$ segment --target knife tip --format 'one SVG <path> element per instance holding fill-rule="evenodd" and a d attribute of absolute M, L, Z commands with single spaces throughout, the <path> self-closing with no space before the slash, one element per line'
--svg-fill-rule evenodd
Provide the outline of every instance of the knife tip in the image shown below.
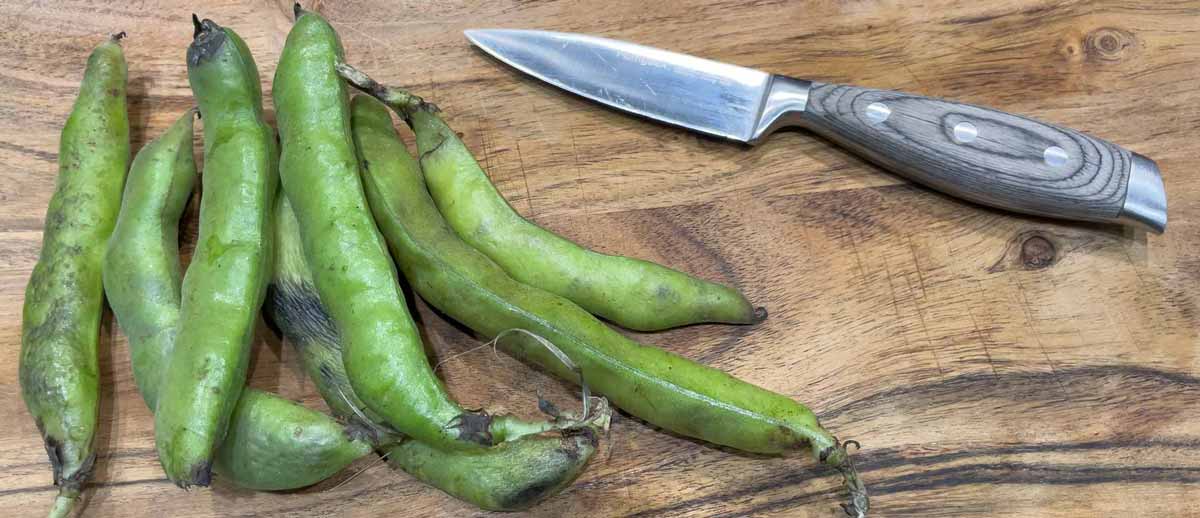
<path fill-rule="evenodd" d="M 463 31 L 464 37 L 474 44 L 479 45 L 479 39 L 483 34 L 484 30 L 480 29 L 467 29 Z"/>

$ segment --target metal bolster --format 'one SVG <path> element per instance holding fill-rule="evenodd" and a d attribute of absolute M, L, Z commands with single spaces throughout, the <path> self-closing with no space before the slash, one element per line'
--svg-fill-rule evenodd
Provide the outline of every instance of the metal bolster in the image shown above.
<path fill-rule="evenodd" d="M 760 111 L 759 117 L 753 133 L 748 141 L 753 145 L 781 127 L 796 125 L 807 106 L 809 92 L 812 86 L 812 82 L 779 75 L 772 75 Z"/>
<path fill-rule="evenodd" d="M 1154 161 L 1136 153 L 1131 153 L 1132 157 L 1126 196 L 1121 211 L 1118 216 L 1119 221 L 1136 225 L 1158 234 L 1164 233 L 1167 223 L 1167 203 L 1164 186 L 1160 172 Z"/>

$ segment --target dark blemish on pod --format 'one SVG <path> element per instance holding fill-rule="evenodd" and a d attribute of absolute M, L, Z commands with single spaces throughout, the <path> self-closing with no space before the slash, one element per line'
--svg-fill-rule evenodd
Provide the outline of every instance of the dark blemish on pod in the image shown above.
<path fill-rule="evenodd" d="M 486 446 L 490 446 L 494 443 L 490 430 L 490 425 L 492 421 L 492 417 L 486 413 L 482 412 L 464 412 L 451 424 L 459 430 L 458 439 Z"/>
<path fill-rule="evenodd" d="M 777 450 L 787 451 L 807 448 L 807 442 L 797 437 L 796 432 L 790 427 L 781 424 L 776 426 L 769 435 L 767 439 L 768 443 L 775 446 Z"/>
<path fill-rule="evenodd" d="M 509 510 L 516 510 L 528 508 L 550 494 L 560 481 L 556 478 L 552 477 L 541 479 L 523 488 L 519 491 L 511 494 L 503 499 L 502 508 Z"/>
<path fill-rule="evenodd" d="M 189 472 L 190 484 L 203 487 L 208 487 L 211 483 L 211 475 L 212 469 L 211 462 L 206 461 L 194 465 Z"/>
<path fill-rule="evenodd" d="M 356 420 L 349 420 L 344 426 L 345 436 L 351 440 L 363 440 L 368 442 L 375 443 L 376 436 L 361 423 Z"/>
<path fill-rule="evenodd" d="M 27 339 L 32 343 L 41 343 L 70 332 L 76 319 L 76 312 L 71 304 L 60 297 L 52 300 L 51 305 L 52 309 L 43 321 L 24 333 Z M 42 393 L 52 389 L 53 384 L 45 377 L 51 373 L 39 369 L 33 369 L 27 375 L 25 381 L 30 388 L 31 393 Z M 36 288 L 40 291 L 52 289 L 47 284 L 53 279 L 48 276 L 38 276 Z M 75 290 L 76 280 L 73 276 L 53 280 Z"/>
<path fill-rule="evenodd" d="M 671 299 L 673 292 L 668 286 L 664 285 L 660 285 L 655 289 L 655 294 L 656 298 L 666 301 Z"/>
<path fill-rule="evenodd" d="M 576 464 L 590 452 L 582 451 L 589 447 L 594 449 L 598 443 L 598 439 L 594 430 L 589 427 L 581 427 L 561 431 L 562 436 L 559 447 L 552 452 L 552 457 L 543 457 L 542 463 L 546 465 Z M 518 510 L 527 508 L 554 494 L 557 488 L 566 482 L 556 472 L 551 475 L 533 482 L 516 492 L 511 493 L 499 501 L 501 508 L 507 510 Z"/>
<path fill-rule="evenodd" d="M 55 482 L 64 487 L 78 489 L 83 487 L 83 482 L 91 477 L 91 470 L 96 464 L 96 453 L 92 453 L 88 458 L 83 459 L 83 464 L 79 464 L 79 469 L 69 475 L 60 482 Z"/>
<path fill-rule="evenodd" d="M 95 464 L 96 454 L 93 453 L 83 460 L 83 462 L 75 473 L 67 477 L 62 481 L 62 485 L 68 487 L 81 488 L 85 480 L 90 478 Z"/>
<path fill-rule="evenodd" d="M 563 438 L 562 451 L 571 462 L 575 462 L 583 455 L 578 445 L 574 439 L 577 437 L 584 437 L 588 444 L 593 448 L 598 445 L 599 440 L 595 431 L 589 427 L 581 427 L 562 431 Z"/>
<path fill-rule="evenodd" d="M 189 66 L 196 66 L 214 57 L 220 50 L 228 38 L 225 32 L 220 26 L 210 19 L 201 20 L 193 13 L 194 39 L 187 51 L 187 62 Z"/>
<path fill-rule="evenodd" d="M 1046 238 L 1040 235 L 1033 235 L 1024 240 L 1021 246 L 1020 259 L 1023 266 L 1027 269 L 1034 270 L 1046 268 L 1054 264 L 1057 257 L 1055 246 Z"/>
<path fill-rule="evenodd" d="M 284 331 L 285 338 L 295 344 L 297 348 L 301 349 L 314 342 L 330 344 L 333 349 L 340 350 L 340 338 L 331 317 L 321 303 L 314 287 L 309 283 L 284 280 L 272 283 L 269 287 L 268 293 L 269 313 L 278 327 Z"/>
<path fill-rule="evenodd" d="M 43 432 L 44 446 L 52 466 L 53 474 L 53 478 L 55 485 L 61 485 L 62 481 L 62 464 L 63 454 L 61 441 L 49 435 L 45 435 L 43 426 L 40 418 L 37 422 L 39 430 Z"/>
<path fill-rule="evenodd" d="M 768 312 L 766 308 L 762 306 L 759 306 L 754 309 L 753 319 L 755 323 L 760 323 L 764 321 L 768 318 Z"/>
<path fill-rule="evenodd" d="M 196 374 L 197 374 L 196 378 L 199 380 L 203 380 L 208 376 L 211 364 L 211 358 L 205 358 L 203 363 L 197 371 Z"/>

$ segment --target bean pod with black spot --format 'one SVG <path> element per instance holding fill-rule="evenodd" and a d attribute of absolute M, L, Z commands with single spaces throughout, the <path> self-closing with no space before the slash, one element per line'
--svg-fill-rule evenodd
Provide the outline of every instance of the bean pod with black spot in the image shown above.
<path fill-rule="evenodd" d="M 276 214 L 276 266 L 266 306 L 267 312 L 299 355 L 305 370 L 335 414 L 378 445 L 390 464 L 443 491 L 486 510 L 513 511 L 528 508 L 560 492 L 576 479 L 595 452 L 597 435 L 607 429 L 609 411 L 606 405 L 596 410 L 588 420 L 577 427 L 519 439 L 476 451 L 457 451 L 437 449 L 424 442 L 405 438 L 372 414 L 351 387 L 342 363 L 342 347 L 335 325 L 319 299 L 303 255 L 298 226 L 287 200 L 281 197 Z M 356 126 L 359 120 L 355 100 Z"/>
<path fill-rule="evenodd" d="M 414 290 L 433 306 L 486 337 L 495 337 L 512 329 L 523 329 L 554 344 L 577 364 L 589 386 L 629 413 L 672 432 L 753 453 L 782 454 L 808 449 L 819 461 L 841 472 L 852 499 L 846 510 L 864 514 L 869 506 L 866 491 L 851 462 L 845 446 L 819 424 L 813 411 L 789 398 L 661 349 L 642 345 L 618 333 L 569 300 L 516 281 L 490 259 L 461 240 L 441 216 L 426 189 L 420 170 L 414 165 L 373 156 L 372 147 L 360 146 L 363 180 L 370 207 L 398 262 Z M 516 357 L 540 366 L 566 380 L 577 381 L 577 377 L 540 343 L 522 332 L 499 341 L 499 346 Z M 432 108 L 409 93 L 383 88 L 352 68 L 342 67 L 345 75 L 404 114 Z"/>
<path fill-rule="evenodd" d="M 477 449 L 555 427 L 554 423 L 525 421 L 466 410 L 452 400 L 431 369 L 398 282 L 398 275 L 364 199 L 351 133 L 348 91 L 334 67 L 344 54 L 336 32 L 322 16 L 297 9 L 297 19 L 286 40 L 274 80 L 273 92 L 282 147 L 280 174 L 284 191 L 296 214 L 305 257 L 313 273 L 314 285 L 342 338 L 344 365 L 353 389 L 365 405 L 401 433 L 443 449 Z"/>
<path fill-rule="evenodd" d="M 261 89 L 256 66 L 247 46 L 236 33 L 209 20 L 197 22 L 194 40 L 187 52 L 188 77 L 204 122 L 205 167 L 197 247 L 182 283 L 179 330 L 159 390 L 155 414 L 155 437 L 160 460 L 168 478 L 181 487 L 209 485 L 214 452 L 225 436 L 245 382 L 251 345 L 272 262 L 270 227 L 271 210 L 277 183 L 277 149 L 274 133 L 263 118 Z"/>
<path fill-rule="evenodd" d="M 49 515 L 68 516 L 95 462 L 95 437 L 98 421 L 99 372 L 98 355 L 100 326 L 103 307 L 102 264 L 105 243 L 116 221 L 130 153 L 129 128 L 126 101 L 126 63 L 118 41 L 123 33 L 96 47 L 89 57 L 79 93 L 61 135 L 57 183 L 47 211 L 41 251 L 26 288 L 23 312 L 19 378 L 23 399 L 44 440 L 59 493 Z"/>
<path fill-rule="evenodd" d="M 159 138 L 142 148 L 131 167 L 116 225 L 108 244 L 103 267 L 105 294 L 117 320 L 128 339 L 134 380 L 148 407 L 155 409 L 163 370 L 175 344 L 180 316 L 181 269 L 178 248 L 178 225 L 195 184 L 196 170 L 192 152 L 194 111 L 189 111 Z M 214 471 L 240 487 L 258 490 L 284 490 L 304 487 L 328 478 L 371 451 L 370 443 L 351 438 L 343 426 L 328 416 L 272 394 L 249 388 L 243 390 L 231 418 L 229 429 L 216 454 Z"/>

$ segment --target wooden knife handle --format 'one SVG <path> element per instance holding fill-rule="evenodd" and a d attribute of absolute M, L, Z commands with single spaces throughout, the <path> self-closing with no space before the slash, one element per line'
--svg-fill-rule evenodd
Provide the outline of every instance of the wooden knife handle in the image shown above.
<path fill-rule="evenodd" d="M 1160 175 L 1153 161 L 1111 143 L 1074 130 L 983 107 L 897 92 L 812 82 L 804 110 L 795 122 L 893 171 L 938 190 L 979 203 L 1024 213 L 1086 221 L 1133 221 L 1160 233 L 1166 224 L 1165 202 Z M 1132 193 L 1129 180 L 1135 179 Z"/>

